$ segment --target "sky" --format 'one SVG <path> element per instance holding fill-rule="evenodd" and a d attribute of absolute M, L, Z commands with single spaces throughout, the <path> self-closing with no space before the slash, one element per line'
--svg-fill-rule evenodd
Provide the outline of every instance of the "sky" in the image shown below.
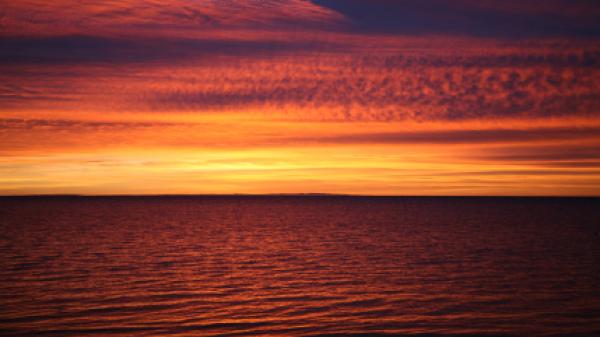
<path fill-rule="evenodd" d="M 593 0 L 185 0 L 124 0 L 84 1 L 0 0 L 0 195 L 55 194 L 195 194 L 330 193 L 372 195 L 519 195 L 600 196 L 600 4 Z"/>

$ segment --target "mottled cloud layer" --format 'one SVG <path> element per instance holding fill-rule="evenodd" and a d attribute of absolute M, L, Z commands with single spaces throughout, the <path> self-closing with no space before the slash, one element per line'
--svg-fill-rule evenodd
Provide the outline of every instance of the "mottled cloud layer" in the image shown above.
<path fill-rule="evenodd" d="M 556 54 L 453 57 L 449 56 L 443 59 L 437 56 L 371 56 L 348 58 L 313 59 L 302 65 L 288 67 L 277 73 L 267 73 L 261 69 L 224 73 L 209 85 L 177 85 L 149 94 L 147 99 L 157 108 L 164 107 L 175 110 L 238 109 L 248 106 L 275 106 L 278 111 L 289 112 L 298 106 L 313 113 L 312 118 L 356 120 L 453 120 L 499 118 L 536 118 L 570 116 L 598 116 L 600 109 L 598 53 L 583 53 L 566 55 Z"/>
<path fill-rule="evenodd" d="M 0 62 L 1 71 L 0 107 L 9 110 L 97 110 L 184 113 L 200 113 L 226 111 L 260 111 L 286 118 L 309 120 L 359 120 L 390 121 L 411 119 L 420 121 L 519 118 L 577 117 L 596 118 L 600 110 L 600 49 L 594 37 L 596 7 L 591 2 L 577 0 L 569 6 L 562 0 L 545 1 L 542 6 L 531 1 L 407 1 L 230 1 L 167 2 L 119 1 L 95 4 L 61 1 L 49 3 L 32 0 L 7 4 L 2 24 L 5 29 L 1 37 Z M 520 39 L 512 40 L 492 34 L 484 38 L 460 38 L 479 26 L 497 29 L 500 22 L 527 31 L 517 23 L 522 15 L 531 25 L 540 20 L 567 28 L 569 39 L 549 28 L 544 39 L 534 39 L 526 34 Z M 402 28 L 399 35 L 364 35 L 353 30 L 353 22 L 362 18 L 379 22 L 389 29 Z M 450 25 L 458 29 L 444 29 L 443 37 L 422 37 Z M 386 19 L 411 27 L 397 27 Z M 579 31 L 569 24 L 589 27 Z M 430 31 L 411 31 L 412 26 Z M 417 15 L 410 21 L 404 16 Z"/>
<path fill-rule="evenodd" d="M 214 45 L 210 56 L 200 53 L 194 54 L 194 59 L 178 65 L 175 57 L 165 57 L 165 53 L 142 55 L 159 58 L 147 65 L 132 62 L 121 53 L 114 54 L 103 52 L 98 56 L 87 50 L 85 56 L 75 54 L 76 64 L 88 55 L 93 58 L 103 57 L 105 64 L 90 66 L 68 67 L 68 56 L 62 58 L 64 70 L 39 62 L 35 71 L 26 65 L 16 74 L 13 65 L 3 76 L 5 85 L 0 86 L 0 107 L 13 110 L 34 109 L 51 110 L 94 109 L 99 110 L 180 113 L 234 112 L 238 111 L 259 112 L 279 118 L 309 120 L 365 120 L 380 121 L 411 120 L 426 121 L 439 120 L 454 121 L 479 119 L 573 117 L 597 118 L 600 112 L 600 52 L 583 49 L 572 49 L 565 52 L 552 50 L 548 47 L 516 50 L 497 47 L 490 52 L 473 50 L 457 55 L 437 55 L 435 49 L 409 55 L 394 52 L 385 54 L 355 53 L 349 56 L 330 51 L 312 52 L 308 54 L 288 50 L 284 55 L 258 49 L 246 49 L 245 56 L 225 54 Z M 105 65 L 114 55 L 119 61 Z M 240 53 L 245 48 L 238 46 Z"/>

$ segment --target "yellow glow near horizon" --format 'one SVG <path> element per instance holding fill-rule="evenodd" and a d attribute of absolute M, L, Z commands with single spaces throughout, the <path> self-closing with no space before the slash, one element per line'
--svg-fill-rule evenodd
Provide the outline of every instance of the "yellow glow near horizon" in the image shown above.
<path fill-rule="evenodd" d="M 472 139 L 450 139 L 454 132 L 469 132 L 473 130 L 501 130 L 496 123 L 465 123 L 444 129 L 435 123 L 348 123 L 344 122 L 300 123 L 262 120 L 236 121 L 230 114 L 228 118 L 206 116 L 207 129 L 205 123 L 132 125 L 76 124 L 75 130 L 61 124 L 11 135 L 5 132 L 4 139 L 13 143 L 11 148 L 2 147 L 4 155 L 0 162 L 0 194 L 177 194 L 282 193 L 333 193 L 379 195 L 539 195 L 553 194 L 574 195 L 594 195 L 600 182 L 600 172 L 594 168 L 564 168 L 548 166 L 546 162 L 482 159 L 486 155 L 503 149 L 542 148 L 557 144 L 564 146 L 569 140 Z M 389 144 L 368 136 L 400 135 Z M 553 122 L 542 128 L 536 127 L 531 133 L 557 129 Z M 451 132 L 442 143 L 436 137 L 436 132 Z M 599 138 L 592 136 L 583 143 L 597 144 Z M 432 132 L 432 139 L 410 138 L 414 136 L 424 137 Z M 582 141 L 579 136 L 574 143 L 579 146 Z M 403 136 L 410 137 L 406 142 L 401 141 Z M 508 130 L 515 130 L 516 122 Z"/>

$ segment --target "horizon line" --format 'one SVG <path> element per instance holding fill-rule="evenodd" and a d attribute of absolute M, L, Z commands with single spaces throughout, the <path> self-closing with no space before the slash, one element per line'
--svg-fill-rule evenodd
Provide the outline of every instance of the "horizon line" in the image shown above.
<path fill-rule="evenodd" d="M 81 198 L 99 198 L 114 197 L 112 198 L 143 197 L 147 198 L 156 197 L 353 197 L 376 198 L 600 198 L 600 195 L 388 195 L 366 194 L 323 193 L 225 193 L 221 194 L 217 193 L 183 194 L 170 194 L 165 194 L 26 194 L 0 195 L 0 198 L 58 198 L 62 197 Z"/>

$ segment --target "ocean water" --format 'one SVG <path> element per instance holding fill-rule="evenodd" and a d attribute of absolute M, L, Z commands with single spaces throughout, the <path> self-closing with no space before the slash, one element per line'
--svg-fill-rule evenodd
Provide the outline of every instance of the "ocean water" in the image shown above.
<path fill-rule="evenodd" d="M 420 336 L 600 336 L 600 199 L 526 198 L 384 198 L 317 196 L 278 196 L 234 197 L 111 197 L 0 198 L 0 336 Z"/>

